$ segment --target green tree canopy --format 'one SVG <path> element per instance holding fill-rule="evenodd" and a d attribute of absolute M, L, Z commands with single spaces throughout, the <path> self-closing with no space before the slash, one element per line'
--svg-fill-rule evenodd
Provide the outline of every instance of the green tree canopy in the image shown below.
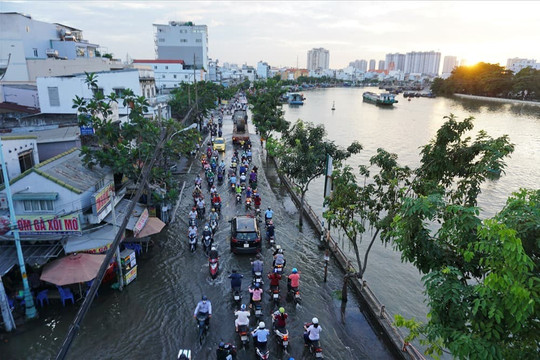
<path fill-rule="evenodd" d="M 262 138 L 267 139 L 271 136 L 272 132 L 283 132 L 288 128 L 289 124 L 283 117 L 284 113 L 280 99 L 285 92 L 281 85 L 280 81 L 273 79 L 269 79 L 265 82 L 256 82 L 254 91 L 248 94 L 248 98 L 252 114 L 252 120 Z"/>

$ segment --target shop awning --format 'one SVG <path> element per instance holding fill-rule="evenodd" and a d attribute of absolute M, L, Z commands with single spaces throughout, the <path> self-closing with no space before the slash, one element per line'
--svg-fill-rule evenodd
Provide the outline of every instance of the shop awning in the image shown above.
<path fill-rule="evenodd" d="M 144 227 L 137 235 L 136 238 L 141 238 L 149 236 L 161 232 L 161 231 L 166 224 L 156 217 L 149 217 L 149 218 Z"/>
<path fill-rule="evenodd" d="M 47 262 L 50 258 L 57 258 L 62 252 L 62 247 L 60 242 L 53 244 L 23 244 L 22 247 L 23 254 L 26 264 L 37 266 L 40 266 Z M 0 276 L 4 275 L 11 270 L 12 267 L 18 264 L 16 248 L 14 244 L 0 246 Z"/>
<path fill-rule="evenodd" d="M 82 252 L 97 253 L 102 253 L 109 249 L 110 246 L 114 240 L 116 233 L 116 231 L 113 225 L 107 225 L 91 232 L 86 232 L 79 236 L 71 236 L 67 238 L 63 246 L 66 253 Z"/>
<path fill-rule="evenodd" d="M 132 201 L 127 199 L 123 199 L 115 206 L 116 216 L 116 221 L 118 226 L 120 226 L 126 216 L 126 213 Z M 141 204 L 137 203 L 131 215 L 127 224 L 126 229 L 133 231 L 138 219 L 146 208 Z M 103 220 L 106 222 L 114 225 L 112 212 Z"/>
<path fill-rule="evenodd" d="M 12 195 L 13 200 L 21 201 L 26 200 L 56 200 L 58 196 L 58 193 L 54 192 L 40 192 L 30 193 L 24 192 L 26 193 L 17 193 Z"/>

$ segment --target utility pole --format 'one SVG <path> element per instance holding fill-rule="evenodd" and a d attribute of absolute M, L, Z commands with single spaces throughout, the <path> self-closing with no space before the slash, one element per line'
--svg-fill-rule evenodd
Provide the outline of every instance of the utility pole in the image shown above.
<path fill-rule="evenodd" d="M 120 245 L 119 243 L 116 249 L 116 254 L 118 266 L 119 286 L 119 290 L 122 291 L 123 289 L 123 276 L 121 262 L 120 249 L 119 251 Z M 117 220 L 115 208 L 115 194 L 116 193 L 112 192 L 112 210 L 113 220 L 115 232 L 115 238 L 119 230 L 118 229 Z M 126 217 L 128 216 L 127 214 Z"/>
<path fill-rule="evenodd" d="M 194 80 L 194 84 L 195 96 L 196 116 L 197 120 L 198 118 L 199 126 L 199 131 L 203 132 L 202 131 L 202 122 L 199 116 L 198 106 L 198 102 L 197 83 L 196 75 L 195 71 L 196 69 L 195 63 L 196 59 L 195 56 L 195 52 L 193 55 L 193 60 Z"/>
<path fill-rule="evenodd" d="M 0 138 L 0 164 L 2 171 L 9 209 L 11 226 L 10 227 L 12 232 L 13 232 L 20 269 L 23 282 L 25 306 L 25 314 L 27 319 L 35 319 L 38 315 L 34 303 L 33 297 L 30 291 L 24 260 L 24 256 L 22 250 L 16 218 L 10 186 L 10 182 L 5 164 L 2 147 L 2 142 Z"/>

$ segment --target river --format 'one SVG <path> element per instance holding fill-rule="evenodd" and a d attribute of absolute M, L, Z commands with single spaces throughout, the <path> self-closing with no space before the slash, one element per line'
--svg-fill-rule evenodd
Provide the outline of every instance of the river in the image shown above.
<path fill-rule="evenodd" d="M 540 181 L 540 107 L 464 99 L 434 98 L 414 98 L 409 102 L 400 95 L 395 98 L 400 101 L 391 108 L 382 108 L 362 101 L 362 92 L 367 91 L 381 92 L 375 88 L 331 88 L 305 91 L 306 100 L 303 106 L 284 106 L 286 120 L 293 122 L 299 119 L 325 125 L 329 139 L 342 146 L 346 146 L 356 139 L 365 149 L 347 162 L 354 167 L 360 164 L 366 164 L 379 147 L 398 154 L 400 163 L 414 168 L 420 164 L 420 147 L 428 143 L 445 120 L 444 116 L 454 113 L 460 120 L 472 115 L 475 119 L 472 137 L 480 130 L 485 130 L 492 138 L 508 134 L 511 142 L 516 145 L 514 153 L 507 160 L 506 174 L 496 181 L 488 181 L 483 185 L 478 204 L 482 210 L 481 217 L 491 217 L 503 207 L 509 195 L 520 188 L 538 188 Z M 427 310 L 424 300 L 421 276 L 413 265 L 401 262 L 399 253 L 390 246 L 385 247 L 381 242 L 376 242 L 371 251 L 365 276 L 371 288 L 390 314 L 399 314 L 425 321 Z M 307 200 L 317 214 L 322 214 L 322 199 L 323 183 L 321 178 L 310 184 Z M 361 249 L 362 254 L 368 241 L 364 240 Z M 345 246 L 353 260 L 351 249 Z M 330 110 L 335 101 L 335 111 Z"/>

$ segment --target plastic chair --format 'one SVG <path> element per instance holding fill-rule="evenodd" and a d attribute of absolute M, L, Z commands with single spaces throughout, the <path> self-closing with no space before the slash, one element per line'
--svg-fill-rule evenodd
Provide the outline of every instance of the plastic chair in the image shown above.
<path fill-rule="evenodd" d="M 134 250 L 136 253 L 136 255 L 140 255 L 140 254 L 142 251 L 142 247 L 140 244 L 136 243 L 124 243 L 124 247 L 128 249 Z"/>
<path fill-rule="evenodd" d="M 64 307 L 65 305 L 65 301 L 71 299 L 73 305 L 74 303 L 74 297 L 70 289 L 68 288 L 62 288 L 61 286 L 57 286 L 59 292 L 61 297 L 61 300 L 63 304 Z"/>
<path fill-rule="evenodd" d="M 87 287 L 86 289 L 85 296 L 87 296 L 90 289 L 94 281 L 94 279 L 91 280 L 87 282 L 86 283 Z M 98 291 L 96 291 L 95 297 L 98 297 Z"/>
<path fill-rule="evenodd" d="M 43 307 L 43 303 L 44 301 L 49 305 L 48 293 L 48 289 L 46 289 L 39 292 L 36 298 L 37 301 L 39 301 L 41 307 Z"/>

